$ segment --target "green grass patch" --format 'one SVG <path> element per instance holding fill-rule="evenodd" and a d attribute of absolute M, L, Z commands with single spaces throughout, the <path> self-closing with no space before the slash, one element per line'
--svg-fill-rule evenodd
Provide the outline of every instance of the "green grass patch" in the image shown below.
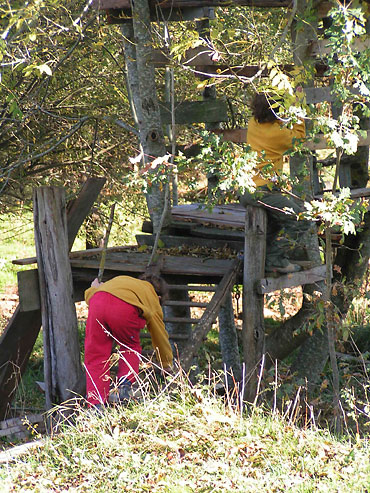
<path fill-rule="evenodd" d="M 16 272 L 20 270 L 28 268 L 12 264 L 12 260 L 17 259 L 35 256 L 35 251 L 33 233 L 33 221 L 31 213 L 25 213 L 21 215 L 0 215 L 0 235 L 1 239 L 0 248 L 0 290 L 3 291 L 6 286 L 15 286 L 17 282 Z"/>
<path fill-rule="evenodd" d="M 314 429 L 298 429 L 277 414 L 266 413 L 256 408 L 242 414 L 228 406 L 208 388 L 196 388 L 180 381 L 172 389 L 125 408 L 109 407 L 102 416 L 92 415 L 82 409 L 76 413 L 73 425 L 65 426 L 61 433 L 47 439 L 40 448 L 0 467 L 0 479 L 5 488 L 16 491 L 63 491 L 98 492 L 106 491 L 179 493 L 188 492 L 312 492 L 317 491 L 338 492 L 366 492 L 370 482 L 370 451 L 368 441 L 338 440 L 327 432 Z"/>

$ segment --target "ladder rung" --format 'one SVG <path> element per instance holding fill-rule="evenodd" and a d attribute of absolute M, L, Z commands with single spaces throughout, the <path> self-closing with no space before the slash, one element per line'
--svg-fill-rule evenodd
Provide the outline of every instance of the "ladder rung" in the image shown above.
<path fill-rule="evenodd" d="M 188 323 L 195 324 L 199 323 L 199 319 L 190 318 L 176 317 L 169 317 L 164 319 L 164 322 L 175 323 Z"/>
<path fill-rule="evenodd" d="M 169 284 L 169 290 L 178 290 L 197 291 L 205 291 L 214 292 L 217 290 L 217 286 L 207 286 L 181 285 Z"/>
<path fill-rule="evenodd" d="M 208 303 L 204 302 L 184 301 L 168 300 L 163 304 L 166 306 L 184 306 L 197 307 L 204 308 L 208 306 Z"/>
<path fill-rule="evenodd" d="M 173 340 L 186 340 L 190 339 L 191 336 L 186 334 L 175 334 L 173 335 L 169 334 L 169 338 Z M 146 333 L 144 333 L 140 335 L 141 340 L 142 339 L 148 339 L 151 337 L 150 334 Z"/>

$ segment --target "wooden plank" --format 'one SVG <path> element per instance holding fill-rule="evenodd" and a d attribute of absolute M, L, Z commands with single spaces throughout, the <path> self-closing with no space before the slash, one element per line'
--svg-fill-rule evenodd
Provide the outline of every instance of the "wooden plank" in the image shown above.
<path fill-rule="evenodd" d="M 26 369 L 27 363 L 38 335 L 41 325 L 41 313 L 39 309 L 23 312 L 18 305 L 11 319 L 7 325 L 0 339 L 0 419 L 4 419 L 11 401 L 14 396 L 20 379 Z M 76 206 L 79 202 L 81 208 L 87 215 L 87 206 L 92 200 L 85 198 L 77 203 L 75 200 L 75 205 L 71 204 L 69 211 L 67 205 L 67 218 L 68 244 L 72 246 L 74 239 L 73 235 L 76 231 L 76 225 L 81 222 L 82 216 L 81 211 Z M 94 186 L 86 184 L 81 191 L 90 189 L 91 196 L 96 196 L 98 185 L 102 187 L 102 178 L 97 181 L 93 179 Z M 69 222 L 74 226 L 68 227 Z"/>
<path fill-rule="evenodd" d="M 30 270 L 17 272 L 18 281 L 19 301 L 19 308 L 21 312 L 33 312 L 41 309 L 39 285 L 38 272 L 37 268 Z M 73 300 L 76 302 L 84 300 L 83 292 L 84 294 L 84 289 L 81 290 L 79 284 L 74 280 Z"/>
<path fill-rule="evenodd" d="M 270 70 L 262 68 L 263 67 L 255 65 L 245 66 L 232 66 L 216 64 L 210 65 L 201 65 L 197 66 L 197 74 L 203 77 L 214 77 L 215 73 L 219 79 L 222 76 L 234 76 L 246 78 L 242 81 L 245 83 L 249 83 L 248 79 L 255 77 L 257 73 L 262 77 L 269 77 Z M 314 65 L 316 77 L 324 77 L 329 67 L 323 61 L 316 61 Z M 295 66 L 291 64 L 287 64 L 283 65 L 278 65 L 279 69 L 284 73 L 288 74 L 294 70 Z"/>
<path fill-rule="evenodd" d="M 98 196 L 106 181 L 106 178 L 100 177 L 91 177 L 87 179 L 76 198 L 68 203 L 67 208 L 68 224 L 67 222 L 68 236 L 68 242 L 69 250 L 71 250 L 74 240 L 83 222 L 87 216 L 91 208 Z"/>
<path fill-rule="evenodd" d="M 198 324 L 193 333 L 193 337 L 183 349 L 180 358 L 182 367 L 187 371 L 190 369 L 193 359 L 201 344 L 207 335 L 218 315 L 219 309 L 225 298 L 231 291 L 234 285 L 242 264 L 241 258 L 237 257 L 234 261 L 227 272 L 226 272 L 217 288 L 217 290 L 209 303 L 207 308 L 200 319 Z"/>
<path fill-rule="evenodd" d="M 95 248 L 93 249 L 69 252 L 69 259 L 78 258 L 84 258 L 88 257 L 99 256 L 99 257 L 104 248 Z M 15 259 L 11 262 L 16 265 L 31 265 L 38 262 L 36 257 L 30 257 L 29 258 L 19 259 Z M 107 248 L 107 252 L 118 252 L 132 250 L 132 246 L 116 246 Z"/>
<path fill-rule="evenodd" d="M 162 9 L 206 7 L 217 7 L 237 5 L 243 6 L 262 7 L 270 7 L 275 8 L 291 6 L 291 0 L 232 0 L 232 1 L 216 0 L 150 0 L 149 4 L 152 7 L 158 6 Z M 130 10 L 130 0 L 93 0 L 92 5 L 93 8 L 102 9 L 117 9 Z"/>
<path fill-rule="evenodd" d="M 41 315 L 40 310 L 36 310 L 29 312 L 21 312 L 18 306 L 0 338 L 0 420 L 6 416 L 10 402 L 14 396 L 20 379 L 25 369 L 41 326 Z"/>
<path fill-rule="evenodd" d="M 310 150 L 314 150 L 327 149 L 334 148 L 332 144 L 329 144 L 327 138 L 324 136 L 317 136 L 314 140 L 314 141 L 307 142 L 306 145 Z M 370 145 L 370 130 L 368 130 L 365 138 L 361 137 L 359 137 L 358 146 L 366 146 Z"/>
<path fill-rule="evenodd" d="M 193 324 L 197 324 L 199 323 L 199 319 L 194 318 L 180 317 L 165 317 L 164 320 L 165 323 L 181 323 L 185 324 L 189 323 Z"/>
<path fill-rule="evenodd" d="M 330 39 L 323 39 L 314 42 L 311 44 L 310 55 L 313 56 L 324 56 L 331 53 L 333 49 L 331 45 Z M 360 52 L 366 49 L 370 48 L 370 39 L 368 36 L 356 37 L 351 45 L 352 52 Z"/>
<path fill-rule="evenodd" d="M 243 249 L 243 243 L 230 240 L 209 239 L 193 236 L 188 237 L 180 236 L 161 235 L 160 239 L 165 248 L 169 248 L 186 246 L 193 247 L 203 247 L 217 249 L 229 248 L 235 251 L 239 251 Z M 137 244 L 141 246 L 143 245 L 154 246 L 155 235 L 136 235 Z"/>
<path fill-rule="evenodd" d="M 186 290 L 190 292 L 192 291 L 197 292 L 214 292 L 218 289 L 217 288 L 216 286 L 211 286 L 191 285 L 185 284 L 187 285 L 171 284 L 169 286 L 170 291 L 173 290 Z"/>
<path fill-rule="evenodd" d="M 310 269 L 280 276 L 276 278 L 264 278 L 257 281 L 255 285 L 258 294 L 263 294 L 270 293 L 281 289 L 304 285 L 307 284 L 313 284 L 319 281 L 325 280 L 326 274 L 326 265 L 321 265 Z"/>
<path fill-rule="evenodd" d="M 33 269 L 31 270 L 23 271 L 19 271 L 17 274 L 18 285 L 19 301 L 19 307 L 22 312 L 27 312 L 36 310 L 41 308 L 40 301 L 40 295 L 38 275 L 38 269 Z"/>
<path fill-rule="evenodd" d="M 193 223 L 190 221 L 185 222 L 176 217 L 172 217 L 173 221 L 169 226 L 169 233 L 178 236 L 194 236 L 204 238 L 220 238 L 235 241 L 244 241 L 244 233 L 240 230 L 229 228 L 228 229 L 209 226 L 202 226 L 197 223 Z M 153 229 L 151 221 L 144 221 L 142 227 L 142 231 L 146 233 L 152 233 Z"/>
<path fill-rule="evenodd" d="M 204 308 L 208 306 L 208 303 L 191 301 L 186 301 L 176 300 L 170 301 L 172 300 L 167 300 L 164 304 L 164 306 L 184 306 L 197 307 Z"/>
<path fill-rule="evenodd" d="M 221 259 L 173 256 L 165 256 L 162 273 L 172 275 L 188 275 L 200 277 L 210 275 L 208 276 L 222 277 L 232 263 L 232 260 L 226 259 Z M 119 273 L 127 273 L 127 275 L 144 272 L 149 258 L 149 254 L 139 253 L 121 253 L 119 259 L 107 258 L 105 269 Z M 71 259 L 71 263 L 72 267 L 77 268 L 97 269 L 98 261 L 89 259 Z"/>
<path fill-rule="evenodd" d="M 370 195 L 370 188 L 359 188 L 355 189 L 352 189 L 351 192 L 351 197 L 352 199 L 369 197 Z M 315 195 L 316 200 L 317 199 L 321 199 L 325 191 L 324 192 L 320 192 L 320 193 Z M 337 195 L 341 192 L 335 192 L 335 195 Z"/>
<path fill-rule="evenodd" d="M 175 103 L 175 123 L 178 124 L 204 123 L 208 123 L 224 121 L 224 122 L 228 121 L 228 109 L 227 102 L 222 100 L 205 100 L 203 101 L 187 101 Z M 160 102 L 161 120 L 163 124 L 172 124 L 171 108 L 171 103 Z"/>
<path fill-rule="evenodd" d="M 334 102 L 336 98 L 332 91 L 332 87 L 326 86 L 328 87 L 316 87 L 304 88 L 305 97 L 308 104 L 314 104 L 324 102 Z M 345 88 L 354 96 L 358 96 L 360 93 L 358 88 L 350 87 Z"/>
<path fill-rule="evenodd" d="M 205 19 L 214 19 L 215 15 L 214 8 L 205 6 L 201 7 L 168 8 L 163 11 L 153 6 L 149 8 L 150 20 L 156 22 L 164 21 L 163 13 L 165 17 L 166 22 L 181 21 L 191 21 Z M 106 9 L 107 17 L 107 24 L 120 24 L 131 23 L 133 20 L 133 15 L 131 9 L 109 8 L 111 9 Z"/>
<path fill-rule="evenodd" d="M 240 228 L 244 227 L 244 209 L 242 205 L 240 208 L 228 208 L 216 206 L 210 212 L 203 204 L 187 204 L 185 205 L 173 207 L 171 211 L 171 216 L 173 220 L 186 218 L 198 222 L 213 224 L 224 226 L 236 227 Z"/>
<path fill-rule="evenodd" d="M 243 392 L 245 400 L 252 402 L 255 400 L 257 393 L 258 377 L 260 372 L 260 366 L 263 354 L 264 346 L 264 297 L 255 290 L 255 284 L 264 275 L 266 244 L 267 218 L 267 212 L 261 207 L 248 206 L 246 209 L 245 222 L 245 236 L 244 259 L 243 284 L 243 321 L 242 334 L 243 356 L 245 367 L 245 371 L 246 383 Z"/>
<path fill-rule="evenodd" d="M 184 55 L 177 63 L 184 65 L 194 66 L 205 65 L 212 65 L 215 63 L 212 59 L 213 52 L 206 46 L 201 47 L 193 48 L 187 50 Z M 167 56 L 162 50 L 153 50 L 152 61 L 156 68 L 160 68 L 165 67 L 173 63 L 171 55 Z"/>

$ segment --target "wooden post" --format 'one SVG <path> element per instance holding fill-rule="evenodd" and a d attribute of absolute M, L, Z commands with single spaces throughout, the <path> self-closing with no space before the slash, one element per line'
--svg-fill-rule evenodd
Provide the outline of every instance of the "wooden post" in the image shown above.
<path fill-rule="evenodd" d="M 246 208 L 245 225 L 244 272 L 243 273 L 243 327 L 242 331 L 243 351 L 243 358 L 245 366 L 244 393 L 244 399 L 250 402 L 254 401 L 257 391 L 258 376 L 260 371 L 260 363 L 263 355 L 264 347 L 264 296 L 258 293 L 256 287 L 257 282 L 264 277 L 265 263 L 266 237 L 267 217 L 266 212 L 262 207 L 249 206 Z"/>
<path fill-rule="evenodd" d="M 73 296 L 73 286 L 71 269 L 68 254 L 68 241 L 65 196 L 64 190 L 56 187 L 40 187 L 34 191 L 34 215 L 35 241 L 39 275 L 42 321 L 44 340 L 44 372 L 46 388 L 46 406 L 49 410 L 53 404 L 66 400 L 83 391 L 83 374 L 80 357 L 77 327 L 77 319 Z"/>

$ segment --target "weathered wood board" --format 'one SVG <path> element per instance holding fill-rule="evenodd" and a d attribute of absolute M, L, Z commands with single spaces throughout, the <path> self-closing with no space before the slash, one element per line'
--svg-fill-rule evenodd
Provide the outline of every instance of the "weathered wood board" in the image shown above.
<path fill-rule="evenodd" d="M 3 333 L 0 339 L 0 420 L 4 417 L 8 409 L 9 402 L 14 396 L 19 381 L 25 369 L 41 326 L 41 314 L 40 310 L 21 312 L 18 306 Z"/>
<path fill-rule="evenodd" d="M 229 267 L 233 260 L 224 259 L 204 258 L 192 257 L 188 256 L 186 257 L 164 256 L 163 266 L 161 272 L 165 275 L 177 276 L 186 275 L 193 276 L 200 278 L 209 276 L 217 278 L 222 277 Z M 118 274 L 120 273 L 129 275 L 133 273 L 139 274 L 145 272 L 150 254 L 140 253 L 128 253 L 112 254 L 107 258 L 105 269 L 108 277 L 110 270 Z M 99 260 L 85 259 L 71 259 L 71 266 L 74 268 L 81 268 L 97 270 L 99 264 Z"/>
<path fill-rule="evenodd" d="M 245 234 L 244 257 L 243 282 L 243 320 L 242 335 L 243 357 L 245 368 L 246 382 L 245 387 L 242 391 L 245 400 L 253 402 L 258 392 L 257 385 L 261 361 L 264 349 L 264 339 L 265 335 L 264 324 L 264 296 L 256 291 L 255 286 L 256 282 L 263 277 L 265 267 L 267 220 L 267 212 L 261 207 L 248 206 L 245 211 Z M 253 259 L 252 263 L 249 259 Z"/>
<path fill-rule="evenodd" d="M 3 419 L 6 413 L 17 388 L 19 380 L 25 369 L 41 326 L 41 314 L 40 309 L 30 310 L 26 312 L 22 312 L 19 304 L 11 319 L 7 325 L 0 339 L 0 419 Z M 77 234 L 76 229 L 79 223 L 81 225 L 84 219 L 83 214 L 87 215 L 93 202 L 95 201 L 106 179 L 88 179 L 81 191 L 82 193 L 81 199 L 77 198 L 71 207 L 67 214 L 68 240 L 69 245 L 73 244 L 74 239 L 73 235 Z"/>
<path fill-rule="evenodd" d="M 228 109 L 227 102 L 222 100 L 205 100 L 203 101 L 187 101 L 175 103 L 175 123 L 178 124 L 205 123 L 224 122 L 228 121 Z M 172 120 L 171 107 L 169 103 L 160 102 L 161 120 L 163 124 L 171 124 Z"/>
<path fill-rule="evenodd" d="M 185 246 L 194 247 L 202 247 L 218 249 L 223 249 L 228 248 L 232 250 L 239 251 L 243 249 L 243 243 L 240 241 L 227 240 L 203 238 L 195 236 L 177 236 L 161 235 L 160 240 L 165 248 L 181 247 Z M 154 246 L 155 235 L 135 235 L 139 246 L 145 245 Z"/>
<path fill-rule="evenodd" d="M 184 205 L 173 207 L 171 211 L 171 215 L 174 220 L 179 220 L 190 219 L 195 222 L 212 224 L 237 228 L 244 228 L 244 222 L 245 208 L 239 204 L 231 204 L 223 206 L 215 206 L 210 212 L 206 207 L 201 204 L 187 204 Z"/>
<path fill-rule="evenodd" d="M 314 268 L 280 276 L 275 278 L 265 278 L 258 280 L 255 287 L 259 294 L 264 294 L 286 288 L 309 284 L 313 284 L 319 281 L 325 280 L 326 276 L 326 265 L 321 265 Z"/>
<path fill-rule="evenodd" d="M 233 0 L 229 2 L 222 0 L 150 0 L 149 4 L 152 7 L 158 6 L 162 9 L 184 8 L 209 7 L 226 6 L 233 5 L 261 7 L 281 7 L 288 6 L 292 3 L 287 0 Z M 93 0 L 92 5 L 94 8 L 103 9 L 119 9 L 130 10 L 131 7 L 130 0 Z"/>

